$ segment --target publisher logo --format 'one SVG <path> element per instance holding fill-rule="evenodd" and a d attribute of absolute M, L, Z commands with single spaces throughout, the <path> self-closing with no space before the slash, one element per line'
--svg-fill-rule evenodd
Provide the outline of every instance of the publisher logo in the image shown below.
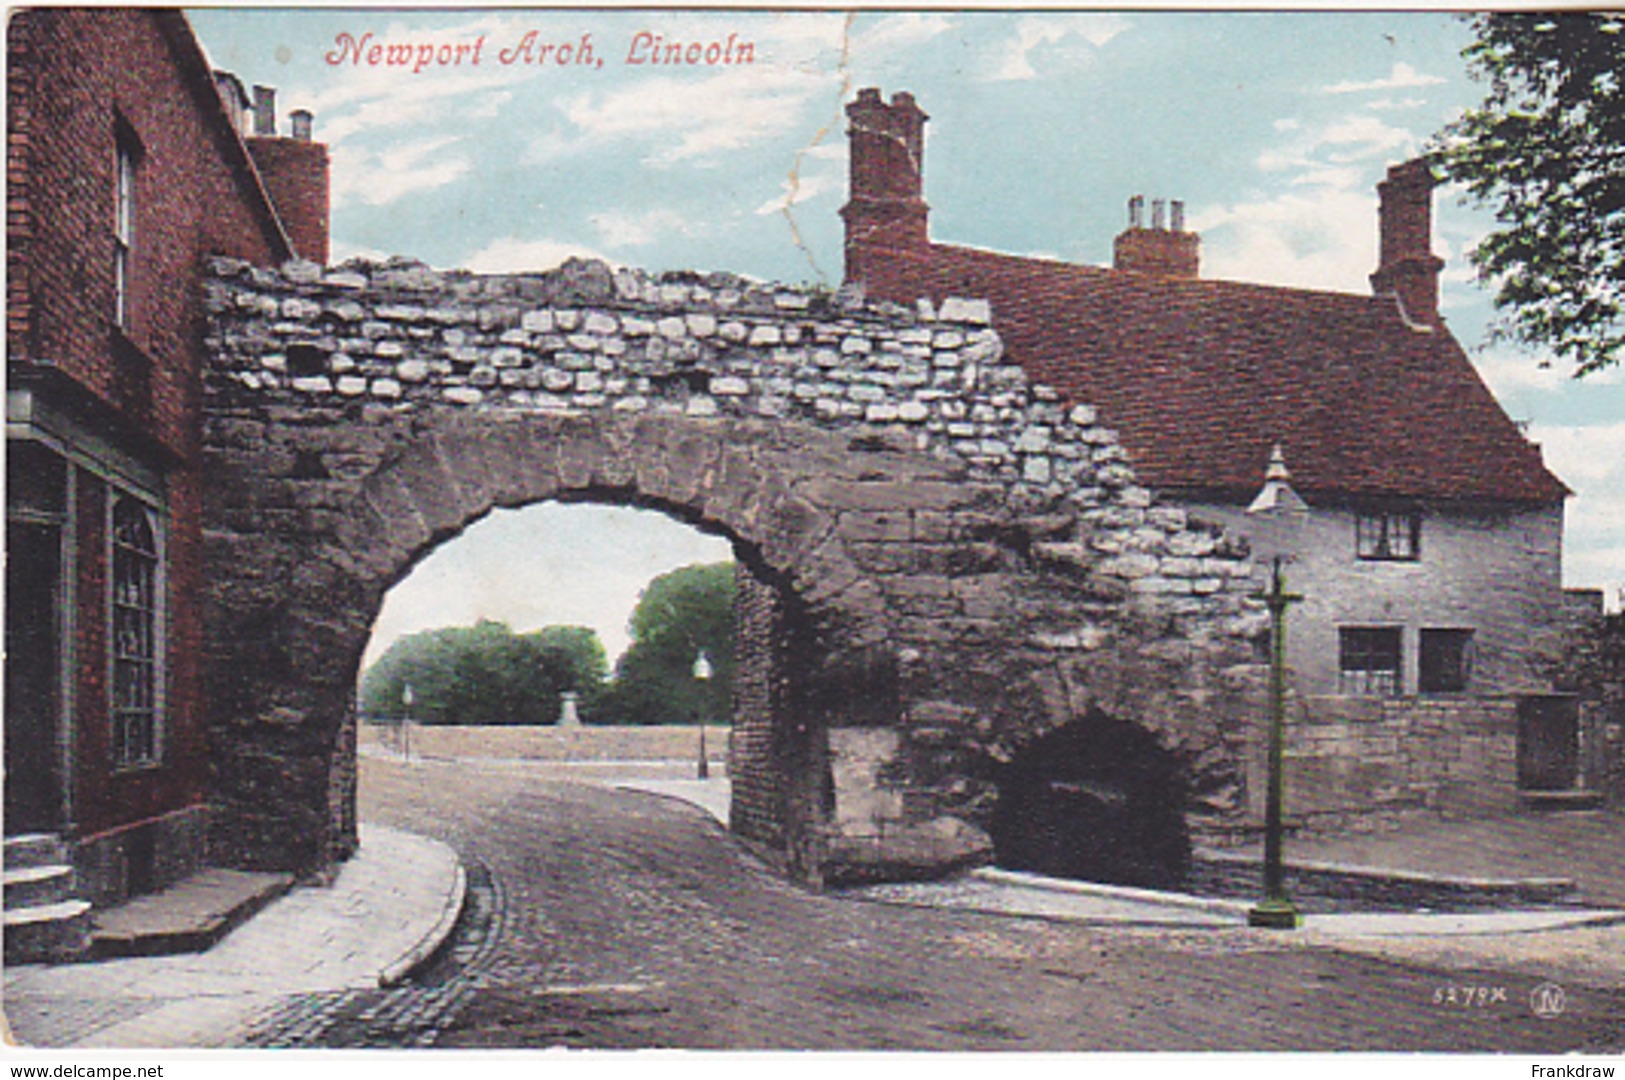
<path fill-rule="evenodd" d="M 1566 993 L 1562 987 L 1552 982 L 1544 982 L 1533 989 L 1530 994 L 1530 1007 L 1535 1016 L 1545 1019 L 1555 1018 L 1563 1013 L 1566 1007 Z"/>

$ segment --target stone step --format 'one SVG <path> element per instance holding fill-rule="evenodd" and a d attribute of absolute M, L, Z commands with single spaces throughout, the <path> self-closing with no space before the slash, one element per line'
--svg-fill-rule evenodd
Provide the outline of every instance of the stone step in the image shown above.
<path fill-rule="evenodd" d="M 75 960 L 86 956 L 90 947 L 91 905 L 85 900 L 69 900 L 56 903 L 9 910 L 4 911 L 3 957 L 6 964 L 18 964 Z"/>
<path fill-rule="evenodd" d="M 3 864 L 6 869 L 17 869 L 71 863 L 66 846 L 57 834 L 31 833 L 5 837 L 3 851 Z"/>
<path fill-rule="evenodd" d="M 93 919 L 91 946 L 93 959 L 158 955 L 206 950 L 266 904 L 285 893 L 294 883 L 293 875 L 284 873 L 253 873 L 209 867 L 158 892 L 135 897 L 115 907 L 98 911 Z"/>
<path fill-rule="evenodd" d="M 1538 790 L 1525 789 L 1519 792 L 1519 797 L 1524 806 L 1532 810 L 1546 812 L 1573 811 L 1587 811 L 1596 809 L 1602 806 L 1604 799 L 1603 792 L 1586 789 Z"/>
<path fill-rule="evenodd" d="M 52 904 L 74 898 L 76 880 L 73 866 L 64 864 L 18 868 L 8 867 L 3 871 L 3 897 L 5 911 Z"/>

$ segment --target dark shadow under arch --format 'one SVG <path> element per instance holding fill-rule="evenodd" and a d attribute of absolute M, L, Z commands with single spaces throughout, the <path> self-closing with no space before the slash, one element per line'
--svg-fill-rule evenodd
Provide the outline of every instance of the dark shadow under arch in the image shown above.
<path fill-rule="evenodd" d="M 1182 763 L 1143 728 L 1094 712 L 1032 741 L 994 775 L 998 793 L 990 828 L 997 866 L 1055 876 L 1128 885 L 1165 888 L 1180 885 L 1190 868 L 1191 844 L 1186 818 L 1187 778 Z"/>

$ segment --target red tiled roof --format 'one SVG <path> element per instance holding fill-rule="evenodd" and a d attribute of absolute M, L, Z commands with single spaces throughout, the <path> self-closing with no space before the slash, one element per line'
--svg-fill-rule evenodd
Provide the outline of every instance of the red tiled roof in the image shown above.
<path fill-rule="evenodd" d="M 864 249 L 868 295 L 909 304 L 921 296 L 987 299 L 1009 357 L 1074 401 L 1096 406 L 1103 424 L 1116 428 L 1142 482 L 1156 488 L 1249 497 L 1258 489 L 1272 443 L 1282 443 L 1295 487 L 1306 494 L 1555 503 L 1568 493 L 1490 394 L 1460 346 L 1442 326 L 1427 334 L 1407 326 L 1393 299 L 1153 275 L 1008 255 L 934 243 L 922 248 Z"/>

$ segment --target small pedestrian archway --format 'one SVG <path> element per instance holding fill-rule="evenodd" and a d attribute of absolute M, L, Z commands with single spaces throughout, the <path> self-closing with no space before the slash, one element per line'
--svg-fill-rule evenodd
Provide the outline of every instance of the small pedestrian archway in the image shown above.
<path fill-rule="evenodd" d="M 579 264 L 548 275 L 485 279 L 393 264 L 330 272 L 295 265 L 280 275 L 220 262 L 210 292 L 215 353 L 205 384 L 207 694 L 214 766 L 215 858 L 240 866 L 307 870 L 344 856 L 355 846 L 355 677 L 385 593 L 425 555 L 495 509 L 574 501 L 649 508 L 732 542 L 741 568 L 737 634 L 743 648 L 733 752 L 733 830 L 809 882 L 921 875 L 993 856 L 987 829 L 1001 793 L 980 766 L 1096 710 L 1147 731 L 1201 783 L 1188 813 L 1238 813 L 1249 688 L 1226 673 L 1251 654 L 1246 552 L 1136 485 L 1111 434 L 1087 408 L 1071 408 L 1005 361 L 983 310 L 897 312 L 716 278 L 658 279 Z"/>
<path fill-rule="evenodd" d="M 1183 884 L 1190 867 L 1191 841 L 1187 819 L 1188 781 L 1178 756 L 1161 747 L 1152 732 L 1092 710 L 1083 717 L 1035 739 L 995 771 L 999 796 L 989 825 L 997 866 L 1068 878 L 1168 889 Z"/>

